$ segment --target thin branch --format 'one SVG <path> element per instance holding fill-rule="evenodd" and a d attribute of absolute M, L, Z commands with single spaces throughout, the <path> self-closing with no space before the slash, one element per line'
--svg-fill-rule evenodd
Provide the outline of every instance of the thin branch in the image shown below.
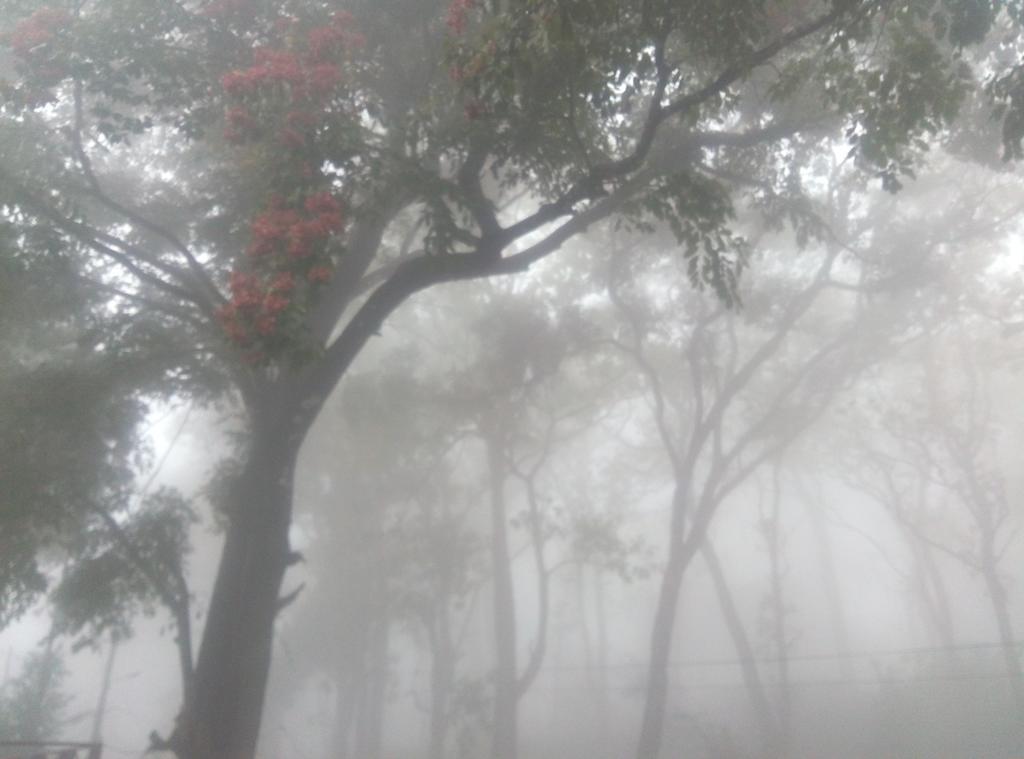
<path fill-rule="evenodd" d="M 72 131 L 72 147 L 92 193 L 103 205 L 128 219 L 133 223 L 166 240 L 185 260 L 194 281 L 200 284 L 208 297 L 203 299 L 205 310 L 212 311 L 215 304 L 224 304 L 226 300 L 202 265 L 179 238 L 163 226 L 147 218 L 112 199 L 102 188 L 96 176 L 82 140 L 82 132 L 84 127 L 83 96 L 81 80 L 75 78 L 73 88 L 74 124 Z M 178 281 L 188 285 L 189 279 L 175 269 Z"/>

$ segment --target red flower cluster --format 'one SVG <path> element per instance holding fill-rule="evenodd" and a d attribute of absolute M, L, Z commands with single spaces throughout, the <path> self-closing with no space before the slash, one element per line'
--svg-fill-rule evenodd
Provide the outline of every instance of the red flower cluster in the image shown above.
<path fill-rule="evenodd" d="M 341 88 L 344 81 L 341 68 L 335 61 L 347 48 L 360 44 L 361 36 L 349 29 L 345 16 L 338 14 L 328 26 L 314 28 L 310 31 L 306 53 L 301 55 L 289 50 L 261 49 L 255 51 L 252 67 L 230 71 L 222 76 L 221 83 L 227 95 L 248 106 L 231 108 L 226 115 L 225 138 L 232 142 L 243 142 L 258 136 L 252 111 L 267 112 L 266 94 L 280 92 L 290 102 L 291 108 L 281 125 L 279 112 L 276 116 L 272 110 L 261 118 L 261 122 L 276 121 L 279 125 L 276 131 L 276 139 L 289 149 L 298 150 L 310 145 L 317 120 L 312 111 L 327 101 Z"/>
<path fill-rule="evenodd" d="M 308 300 L 311 288 L 328 281 L 333 274 L 333 269 L 323 255 L 325 242 L 330 235 L 343 227 L 342 205 L 327 190 L 310 194 L 299 207 L 288 207 L 279 199 L 272 200 L 270 206 L 255 217 L 251 224 L 252 240 L 247 251 L 254 260 L 250 271 L 233 273 L 230 282 L 231 301 L 218 312 L 221 323 L 232 342 L 248 350 L 255 363 L 260 363 L 275 352 L 274 345 L 282 327 L 282 318 L 294 305 Z"/>
<path fill-rule="evenodd" d="M 292 285 L 279 286 L 276 279 L 267 285 L 257 274 L 238 272 L 234 272 L 230 281 L 231 301 L 220 310 L 219 316 L 226 332 L 231 340 L 240 345 L 248 345 L 254 342 L 253 333 L 264 338 L 272 336 L 277 329 L 279 317 L 291 304 L 289 295 Z"/>
<path fill-rule="evenodd" d="M 230 102 L 225 114 L 225 137 L 230 141 L 273 140 L 288 149 L 274 152 L 276 184 L 288 198 L 275 197 L 251 219 L 247 261 L 231 279 L 231 301 L 220 310 L 220 320 L 230 340 L 243 350 L 246 360 L 259 364 L 287 353 L 302 323 L 301 314 L 311 303 L 319 286 L 331 279 L 334 270 L 326 251 L 329 237 L 343 228 L 342 204 L 328 191 L 313 191 L 323 159 L 317 148 L 318 131 L 331 113 L 332 98 L 345 84 L 340 64 L 348 50 L 364 45 L 363 37 L 352 29 L 350 15 L 338 12 L 328 23 L 301 34 L 302 21 L 282 16 L 279 38 L 291 41 L 287 46 L 255 50 L 251 66 L 226 73 L 220 81 Z"/>
<path fill-rule="evenodd" d="M 229 95 L 240 97 L 257 93 L 261 88 L 278 85 L 286 85 L 300 92 L 305 82 L 305 73 L 298 56 L 288 51 L 257 49 L 254 54 L 254 64 L 247 69 L 231 71 L 223 76 L 221 82 L 224 89 Z"/>
<path fill-rule="evenodd" d="M 457 35 L 462 35 L 467 27 L 469 13 L 476 5 L 476 0 L 451 0 L 447 11 L 446 24 L 451 33 Z"/>
<path fill-rule="evenodd" d="M 311 29 L 307 35 L 305 53 L 301 55 L 289 50 L 259 49 L 254 52 L 253 65 L 245 69 L 234 70 L 223 75 L 221 82 L 226 94 L 238 98 L 253 96 L 273 87 L 285 87 L 293 102 L 308 100 L 321 102 L 337 91 L 344 78 L 336 61 L 347 51 L 365 45 L 365 38 L 351 28 L 352 18 L 349 13 L 335 13 L 327 25 Z"/>
<path fill-rule="evenodd" d="M 324 242 L 331 233 L 339 231 L 343 225 L 341 205 L 329 192 L 324 191 L 308 196 L 302 210 L 283 207 L 279 200 L 272 202 L 271 207 L 256 216 L 251 224 L 252 240 L 248 248 L 249 254 L 255 257 L 263 257 L 284 252 L 292 259 L 304 259 L 315 253 L 319 243 Z"/>
<path fill-rule="evenodd" d="M 53 101 L 54 95 L 48 90 L 69 75 L 66 52 L 58 43 L 58 35 L 71 24 L 72 17 L 63 10 L 42 7 L 16 24 L 7 32 L 0 34 L 0 43 L 8 47 L 23 67 L 25 81 L 22 86 L 6 88 L 5 97 L 17 96 L 23 104 L 35 107 Z"/>
<path fill-rule="evenodd" d="M 313 28 L 307 35 L 307 41 L 308 59 L 312 62 L 323 62 L 337 57 L 347 50 L 359 49 L 365 46 L 366 42 L 365 37 L 353 28 L 353 16 L 348 12 L 343 11 L 333 14 L 330 21 L 326 26 Z"/>
<path fill-rule="evenodd" d="M 8 41 L 12 50 L 16 55 L 24 60 L 29 60 L 38 57 L 43 48 L 52 42 L 57 33 L 70 23 L 71 17 L 65 11 L 44 6 L 16 24 L 9 34 L 5 35 L 5 42 Z"/>

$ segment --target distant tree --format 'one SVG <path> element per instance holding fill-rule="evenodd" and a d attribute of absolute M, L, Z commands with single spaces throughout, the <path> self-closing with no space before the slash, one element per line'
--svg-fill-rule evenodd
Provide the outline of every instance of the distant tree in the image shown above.
<path fill-rule="evenodd" d="M 926 356 L 920 367 L 925 395 L 885 405 L 880 428 L 885 431 L 870 442 L 861 440 L 863 473 L 859 480 L 864 491 L 872 495 L 908 534 L 931 579 L 929 604 L 938 618 L 940 629 L 952 626 L 941 579 L 936 579 L 933 552 L 948 556 L 981 578 L 988 596 L 1018 717 L 1024 720 L 1024 671 L 1011 613 L 1003 560 L 1013 545 L 1017 525 L 995 446 L 1000 432 L 994 413 L 990 374 L 980 362 L 975 347 L 967 345 L 963 335 L 953 337 L 942 351 L 939 345 L 929 344 L 925 350 L 943 355 L 941 379 L 936 355 Z"/>

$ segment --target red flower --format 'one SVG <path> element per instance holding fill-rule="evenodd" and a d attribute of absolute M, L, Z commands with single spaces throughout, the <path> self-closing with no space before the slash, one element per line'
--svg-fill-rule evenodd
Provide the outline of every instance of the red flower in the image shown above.
<path fill-rule="evenodd" d="M 468 23 L 468 13 L 476 6 L 476 0 L 451 0 L 447 11 L 446 24 L 451 33 L 458 35 L 463 34 Z"/>
<path fill-rule="evenodd" d="M 258 257 L 272 253 L 288 239 L 290 228 L 301 221 L 299 215 L 295 210 L 280 207 L 279 201 L 274 201 L 269 209 L 257 215 L 251 223 L 252 240 L 248 249 L 250 255 Z"/>
<path fill-rule="evenodd" d="M 65 11 L 44 6 L 37 10 L 28 17 L 17 23 L 9 34 L 4 36 L 5 41 L 9 40 L 12 51 L 21 58 L 26 59 L 37 55 L 41 48 L 49 44 L 58 32 L 67 26 L 72 19 Z"/>
<path fill-rule="evenodd" d="M 303 72 L 297 56 L 289 51 L 260 48 L 255 51 L 254 56 L 255 65 L 250 71 L 254 72 L 260 82 L 277 82 L 295 85 L 301 85 L 303 81 Z"/>
<path fill-rule="evenodd" d="M 307 84 L 310 94 L 316 97 L 323 97 L 332 93 L 337 89 L 342 80 L 340 69 L 335 64 L 321 63 L 310 67 L 307 71 Z"/>
<path fill-rule="evenodd" d="M 333 275 L 333 270 L 328 266 L 322 265 L 311 268 L 307 273 L 307 280 L 312 284 L 320 284 L 329 281 Z"/>
<path fill-rule="evenodd" d="M 343 42 L 343 33 L 341 29 L 333 26 L 317 27 L 308 32 L 307 42 L 309 58 L 314 61 L 320 61 L 331 56 Z"/>
<path fill-rule="evenodd" d="M 304 72 L 297 57 L 289 51 L 260 48 L 254 52 L 254 65 L 248 68 L 231 71 L 222 76 L 221 83 L 225 91 L 230 95 L 238 97 L 254 93 L 261 87 L 269 85 L 288 85 L 301 92 L 305 83 Z"/>
<path fill-rule="evenodd" d="M 276 317 L 272 315 L 263 315 L 258 318 L 255 325 L 258 333 L 263 336 L 270 336 L 276 331 L 277 325 Z"/>
<path fill-rule="evenodd" d="M 322 236 L 316 228 L 307 221 L 302 221 L 292 226 L 289 232 L 287 252 L 290 257 L 298 259 L 304 258 L 313 252 L 312 247 Z"/>
<path fill-rule="evenodd" d="M 329 24 L 311 29 L 307 37 L 308 58 L 314 62 L 324 61 L 336 56 L 348 49 L 358 49 L 365 46 L 365 37 L 360 33 L 352 29 L 354 19 L 350 12 L 341 11 L 332 15 Z"/>
<path fill-rule="evenodd" d="M 311 214 L 341 214 L 341 203 L 328 191 L 320 191 L 310 195 L 305 199 L 304 206 L 307 212 Z"/>
<path fill-rule="evenodd" d="M 269 316 L 275 317 L 283 311 L 289 306 L 289 300 L 283 296 L 271 293 L 266 296 L 263 302 L 264 317 Z"/>
<path fill-rule="evenodd" d="M 279 272 L 272 281 L 270 287 L 271 292 L 287 292 L 293 290 L 295 285 L 294 276 L 291 272 Z"/>

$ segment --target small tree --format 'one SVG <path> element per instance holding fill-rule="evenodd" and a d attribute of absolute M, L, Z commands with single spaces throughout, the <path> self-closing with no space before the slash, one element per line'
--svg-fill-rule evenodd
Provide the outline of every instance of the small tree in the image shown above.
<path fill-rule="evenodd" d="M 64 682 L 67 673 L 63 658 L 51 641 L 41 650 L 27 655 L 17 676 L 0 691 L 0 741 L 44 742 L 58 737 L 67 723 L 67 707 L 71 700 L 64 690 Z"/>

